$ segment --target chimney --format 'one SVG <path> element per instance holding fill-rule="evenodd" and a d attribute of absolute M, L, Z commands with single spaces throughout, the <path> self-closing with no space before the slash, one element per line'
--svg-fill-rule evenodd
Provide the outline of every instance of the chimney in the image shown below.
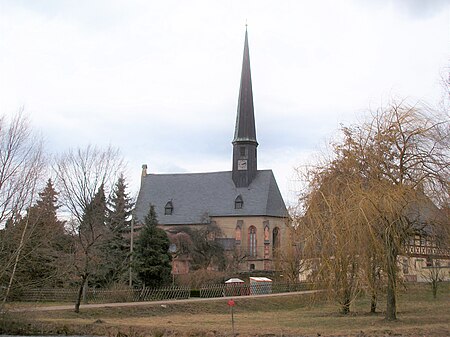
<path fill-rule="evenodd" d="M 142 177 L 145 177 L 147 174 L 147 164 L 143 164 L 142 167 Z"/>

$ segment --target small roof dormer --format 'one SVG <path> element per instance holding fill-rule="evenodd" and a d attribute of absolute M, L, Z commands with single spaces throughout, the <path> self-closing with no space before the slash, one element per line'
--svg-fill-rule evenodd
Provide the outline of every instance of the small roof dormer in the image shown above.
<path fill-rule="evenodd" d="M 234 202 L 235 208 L 236 209 L 242 209 L 244 204 L 243 199 L 241 195 L 238 195 L 235 200 Z"/>
<path fill-rule="evenodd" d="M 172 215 L 173 213 L 173 209 L 174 209 L 172 200 L 171 200 L 167 202 L 164 208 L 165 212 L 163 213 L 166 215 Z"/>

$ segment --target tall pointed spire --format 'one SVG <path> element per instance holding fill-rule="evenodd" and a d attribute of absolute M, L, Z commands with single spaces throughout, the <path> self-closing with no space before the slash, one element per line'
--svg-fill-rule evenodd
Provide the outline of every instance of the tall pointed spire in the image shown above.
<path fill-rule="evenodd" d="M 233 142 L 233 167 L 232 176 L 236 187 L 248 187 L 256 175 L 257 171 L 257 146 L 255 121 L 254 112 L 252 87 L 249 52 L 247 27 L 245 33 L 244 50 L 238 104 L 235 131 Z"/>
<path fill-rule="evenodd" d="M 242 68 L 238 104 L 235 131 L 233 142 L 240 141 L 252 141 L 256 142 L 256 131 L 255 124 L 253 100 L 252 85 L 250 64 L 247 27 L 246 27 Z"/>

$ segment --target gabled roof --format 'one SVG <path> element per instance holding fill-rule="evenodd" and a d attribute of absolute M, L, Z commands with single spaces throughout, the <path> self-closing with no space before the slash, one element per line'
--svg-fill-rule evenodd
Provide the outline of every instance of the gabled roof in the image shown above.
<path fill-rule="evenodd" d="M 430 236 L 445 236 L 445 229 L 450 225 L 450 221 L 444 210 L 437 207 L 429 197 L 420 188 L 416 192 L 415 199 L 410 203 L 406 209 L 406 215 L 408 219 L 413 225 L 413 229 L 417 231 L 418 234 L 424 234 Z"/>
<path fill-rule="evenodd" d="M 272 170 L 259 170 L 249 187 L 241 188 L 236 188 L 230 171 L 222 172 L 182 174 L 148 174 L 142 177 L 141 187 L 136 204 L 135 215 L 137 221 L 142 222 L 148 212 L 150 204 L 155 206 L 159 224 L 165 225 L 190 224 L 199 224 L 209 222 L 209 217 L 228 216 L 263 216 L 286 217 L 287 211 Z M 172 201 L 173 211 L 172 215 L 165 215 L 164 208 L 168 201 Z M 235 200 L 238 195 L 242 195 L 243 203 L 242 209 L 235 209 Z"/>

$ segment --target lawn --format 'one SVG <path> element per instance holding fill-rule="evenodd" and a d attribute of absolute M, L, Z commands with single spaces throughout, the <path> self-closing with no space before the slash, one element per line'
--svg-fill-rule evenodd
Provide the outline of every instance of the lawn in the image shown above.
<path fill-rule="evenodd" d="M 398 300 L 398 322 L 385 322 L 383 314 L 385 304 L 382 300 L 379 306 L 380 312 L 376 314 L 369 314 L 369 302 L 363 295 L 352 305 L 352 314 L 345 316 L 339 314 L 336 306 L 312 295 L 296 295 L 283 297 L 253 298 L 236 298 L 234 307 L 235 331 L 241 336 L 425 336 L 450 336 L 450 284 L 443 284 L 436 300 L 432 298 L 430 289 L 425 285 L 410 285 L 400 292 Z M 15 313 L 10 312 L 5 318 L 5 324 L 12 328 L 22 326 L 24 330 L 10 330 L 10 332 L 25 333 L 94 334 L 108 336 L 232 336 L 230 310 L 225 299 L 210 302 L 184 303 L 174 302 L 164 306 L 149 304 L 145 306 L 92 309 L 82 308 L 79 314 L 69 311 L 31 312 Z"/>

